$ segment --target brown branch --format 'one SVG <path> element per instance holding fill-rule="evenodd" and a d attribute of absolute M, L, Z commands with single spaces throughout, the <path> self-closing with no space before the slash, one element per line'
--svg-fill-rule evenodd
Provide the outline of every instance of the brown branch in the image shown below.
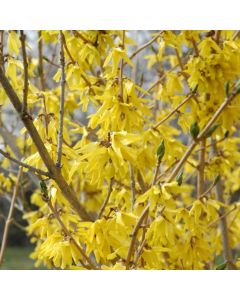
<path fill-rule="evenodd" d="M 120 64 L 119 82 L 119 98 L 120 98 L 122 102 L 123 100 L 123 76 L 124 62 L 122 58 Z M 121 47 L 124 51 L 125 45 L 125 30 L 123 30 L 122 33 L 122 42 Z"/>
<path fill-rule="evenodd" d="M 23 30 L 20 30 L 20 36 L 22 51 L 23 62 L 24 70 L 24 79 L 23 96 L 23 114 L 27 112 L 27 106 L 28 88 L 28 64 L 27 60 L 26 45 L 26 35 L 25 35 Z"/>
<path fill-rule="evenodd" d="M 224 217 L 225 211 L 224 207 L 221 207 L 220 210 L 220 217 L 222 217 L 220 220 L 220 227 L 222 240 L 223 252 L 224 258 L 228 263 L 227 262 L 228 269 L 231 269 L 231 264 L 233 260 L 232 251 L 230 246 L 229 237 L 227 220 L 226 216 Z M 221 180 L 221 178 L 220 178 L 217 183 L 215 187 L 216 188 L 215 193 L 216 191 L 216 200 L 222 203 L 225 203 L 223 196 L 223 188 Z M 212 154 L 215 156 L 217 153 L 217 148 L 216 144 L 213 143 L 212 150 Z"/>
<path fill-rule="evenodd" d="M 196 56 L 199 56 L 199 52 L 196 41 L 195 42 L 194 38 L 191 39 L 195 53 Z"/>
<path fill-rule="evenodd" d="M 0 149 L 0 154 L 7 158 L 8 159 L 12 161 L 20 166 L 21 166 L 28 169 L 33 172 L 38 174 L 41 175 L 49 177 L 50 174 L 47 172 L 40 169 L 34 167 L 30 165 L 12 157 L 11 157 L 9 153 L 5 152 L 4 151 Z"/>
<path fill-rule="evenodd" d="M 208 224 L 207 228 L 214 226 L 215 224 L 230 214 L 238 208 L 239 211 L 240 207 L 238 207 L 235 205 L 232 209 L 226 212 L 220 216 L 220 217 L 213 221 Z"/>
<path fill-rule="evenodd" d="M 83 36 L 80 32 L 76 30 L 72 30 L 72 31 L 74 35 L 74 36 L 79 38 L 85 43 L 89 43 L 93 45 L 94 47 L 94 43 Z"/>
<path fill-rule="evenodd" d="M 3 53 L 4 45 L 3 41 L 4 43 L 4 30 L 0 30 L 0 67 L 3 67 L 4 65 L 4 55 Z"/>
<path fill-rule="evenodd" d="M 141 227 L 142 224 L 149 210 L 149 203 L 143 211 L 139 219 L 134 228 L 132 235 L 132 237 L 128 251 L 127 257 L 126 260 L 126 268 L 128 271 L 129 267 L 130 261 L 134 250 L 135 244 L 137 237 L 138 232 Z"/>
<path fill-rule="evenodd" d="M 198 143 L 205 135 L 209 129 L 214 123 L 219 116 L 225 108 L 236 96 L 239 92 L 237 88 L 228 98 L 226 98 L 224 102 L 223 102 L 215 113 L 198 136 L 196 140 L 195 140 L 191 143 L 183 156 L 177 165 L 174 169 L 167 181 L 167 182 L 171 182 L 178 173 L 182 167 L 185 162 L 191 154 L 194 149 Z"/>
<path fill-rule="evenodd" d="M 60 56 L 61 74 L 60 87 L 61 91 L 60 98 L 59 120 L 58 136 L 57 151 L 57 156 L 56 167 L 61 168 L 62 147 L 63 139 L 63 129 L 64 111 L 65 91 L 65 59 L 64 55 L 63 42 L 64 36 L 62 31 L 61 30 L 59 35 L 60 43 Z"/>
<path fill-rule="evenodd" d="M 44 74 L 43 63 L 42 46 L 42 40 L 41 31 L 42 30 L 38 31 L 38 55 L 39 71 L 40 84 L 40 88 L 43 92 L 45 89 L 45 85 Z"/>
<path fill-rule="evenodd" d="M 154 129 L 158 129 L 157 128 L 171 117 L 176 112 L 186 103 L 193 97 L 194 92 L 191 92 L 181 103 L 168 114 L 161 120 L 155 125 L 151 127 Z"/>
<path fill-rule="evenodd" d="M 18 173 L 16 184 L 14 188 L 10 206 L 7 219 L 5 223 L 5 225 L 3 235 L 1 246 L 0 255 L 0 266 L 2 265 L 4 252 L 7 244 L 8 235 L 11 223 L 12 223 L 12 219 L 13 215 L 15 202 L 17 197 L 19 186 L 22 172 L 22 168 L 20 166 Z"/>
<path fill-rule="evenodd" d="M 81 260 L 82 265 L 87 268 L 88 268 L 88 270 L 90 265 L 90 269 L 98 269 L 98 267 L 94 265 L 94 264 L 91 260 L 86 254 L 85 252 L 80 246 L 69 231 L 61 219 L 56 209 L 52 204 L 50 200 L 47 201 L 48 205 L 54 216 L 57 220 L 59 224 L 62 228 L 65 234 L 74 245 L 82 256 L 83 257 L 84 257 L 89 264 L 89 266 L 87 265 Z"/>
<path fill-rule="evenodd" d="M 158 156 L 157 161 L 157 162 L 155 170 L 154 175 L 151 186 L 153 187 L 156 183 L 159 170 L 161 162 L 161 160 Z"/>
<path fill-rule="evenodd" d="M 135 182 L 133 167 L 131 163 L 129 162 L 130 179 L 131 185 L 132 201 L 132 210 L 133 210 L 135 202 L 136 193 Z"/>
<path fill-rule="evenodd" d="M 112 192 L 113 186 L 113 178 L 111 178 L 110 181 L 107 195 L 105 200 L 104 201 L 102 206 L 99 212 L 97 219 L 100 219 L 101 218 L 108 203 Z"/>
<path fill-rule="evenodd" d="M 55 67 L 59 68 L 60 66 L 49 59 L 45 56 L 43 56 L 43 60 L 44 60 L 50 64 L 51 65 L 55 66 Z"/>
<path fill-rule="evenodd" d="M 215 179 L 213 182 L 207 190 L 201 194 L 199 198 L 200 200 L 207 196 L 207 194 L 211 192 L 214 187 L 216 186 L 217 182 Z"/>
<path fill-rule="evenodd" d="M 138 54 L 153 43 L 162 35 L 163 31 L 160 31 L 156 36 L 146 43 L 137 49 L 130 57 L 130 59 L 132 59 Z"/>
<path fill-rule="evenodd" d="M 215 37 L 214 38 L 216 43 L 219 44 L 221 35 L 221 30 L 217 30 L 215 33 Z"/>
<path fill-rule="evenodd" d="M 232 40 L 233 38 L 233 41 L 237 39 L 239 37 L 240 31 L 240 30 L 237 30 L 234 34 Z"/>
<path fill-rule="evenodd" d="M 35 145 L 40 155 L 50 174 L 50 177 L 54 179 L 60 189 L 62 193 L 72 206 L 78 214 L 83 220 L 90 220 L 92 219 L 86 211 L 84 207 L 79 203 L 79 201 L 71 187 L 66 182 L 58 168 L 56 167 L 49 154 L 36 128 L 33 123 L 32 117 L 28 116 L 23 117 L 21 113 L 22 111 L 22 104 L 12 86 L 6 77 L 1 67 L 0 69 L 0 81 L 6 93 L 9 98 L 15 109 L 19 114 Z"/>
<path fill-rule="evenodd" d="M 76 63 L 75 59 L 73 58 L 67 46 L 66 40 L 64 35 L 62 32 L 61 36 L 62 42 L 60 43 L 62 43 L 64 48 L 70 59 L 73 65 L 77 64 Z"/>
<path fill-rule="evenodd" d="M 206 151 L 205 147 L 206 143 L 206 139 L 204 137 L 200 142 L 200 144 L 201 150 L 199 154 L 199 158 L 198 171 L 197 191 L 198 198 L 202 197 L 201 196 L 204 192 L 204 177 L 205 159 L 205 151 Z"/>

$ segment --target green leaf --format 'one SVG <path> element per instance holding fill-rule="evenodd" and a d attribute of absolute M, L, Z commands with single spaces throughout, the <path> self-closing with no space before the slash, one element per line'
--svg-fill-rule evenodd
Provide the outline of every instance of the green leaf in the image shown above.
<path fill-rule="evenodd" d="M 196 120 L 195 122 L 191 124 L 190 129 L 190 133 L 193 139 L 196 139 L 199 133 L 200 129 L 198 124 Z"/>
<path fill-rule="evenodd" d="M 216 185 L 220 179 L 221 176 L 219 175 L 217 175 L 214 180 L 214 183 L 212 184 Z"/>
<path fill-rule="evenodd" d="M 157 150 L 157 155 L 159 160 L 161 160 L 163 157 L 165 153 L 165 150 L 164 139 L 160 144 Z"/>
<path fill-rule="evenodd" d="M 176 178 L 176 180 L 179 186 L 181 186 L 183 181 L 183 172 L 182 172 L 178 174 Z"/>
<path fill-rule="evenodd" d="M 227 266 L 227 261 L 226 261 L 221 264 L 217 265 L 216 270 L 225 270 Z"/>
<path fill-rule="evenodd" d="M 229 95 L 229 82 L 225 82 L 224 87 L 226 97 L 230 96 Z"/>

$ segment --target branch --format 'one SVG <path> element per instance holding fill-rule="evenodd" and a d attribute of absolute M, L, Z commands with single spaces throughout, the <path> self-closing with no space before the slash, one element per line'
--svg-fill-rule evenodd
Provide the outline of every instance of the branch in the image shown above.
<path fill-rule="evenodd" d="M 157 162 L 154 175 L 151 186 L 153 187 L 156 183 L 157 179 L 160 166 L 161 162 L 161 158 L 158 157 L 157 160 Z"/>
<path fill-rule="evenodd" d="M 27 112 L 27 106 L 28 88 L 28 64 L 27 60 L 26 47 L 25 43 L 26 39 L 26 35 L 25 35 L 23 30 L 20 30 L 20 36 L 22 51 L 23 60 L 24 72 L 24 80 L 23 97 L 23 113 Z"/>
<path fill-rule="evenodd" d="M 225 211 L 224 207 L 221 207 L 220 210 L 220 227 L 222 239 L 223 252 L 224 258 L 228 263 L 228 269 L 231 269 L 231 264 L 233 259 L 231 247 L 230 247 L 228 231 L 227 219 L 225 215 Z M 221 180 L 221 178 L 220 177 L 216 185 L 216 191 L 215 189 L 216 195 L 216 200 L 222 203 L 226 203 L 224 202 L 223 193 L 223 188 Z M 212 150 L 213 155 L 216 155 L 217 153 L 217 147 L 215 143 L 213 143 Z"/>
<path fill-rule="evenodd" d="M 132 59 L 139 53 L 149 46 L 154 42 L 161 36 L 164 31 L 163 30 L 161 31 L 153 38 L 151 40 L 140 47 L 130 56 L 130 59 Z"/>
<path fill-rule="evenodd" d="M 3 67 L 4 63 L 4 57 L 3 53 L 4 43 L 3 45 L 4 37 L 4 31 L 2 30 L 0 30 L 0 67 Z"/>
<path fill-rule="evenodd" d="M 45 56 L 43 56 L 43 60 L 44 60 L 50 64 L 51 65 L 55 66 L 55 67 L 59 68 L 60 66 L 49 59 Z"/>
<path fill-rule="evenodd" d="M 205 159 L 205 151 L 206 151 L 205 147 L 206 143 L 206 139 L 204 137 L 200 142 L 200 144 L 201 150 L 199 154 L 199 158 L 198 171 L 198 176 L 197 189 L 197 193 L 199 199 L 204 192 L 204 177 Z"/>
<path fill-rule="evenodd" d="M 126 262 L 126 267 L 127 271 L 129 269 L 129 265 L 131 258 L 131 257 L 133 253 L 135 244 L 137 237 L 138 232 L 149 210 L 149 203 L 143 211 L 138 221 L 135 226 L 133 231 L 132 236 L 131 242 L 129 247 Z"/>
<path fill-rule="evenodd" d="M 211 192 L 214 187 L 216 186 L 218 178 L 217 180 L 215 179 L 206 191 L 201 194 L 199 198 L 200 200 L 207 196 L 207 194 Z"/>
<path fill-rule="evenodd" d="M 12 220 L 13 215 L 14 207 L 18 192 L 20 181 L 20 180 L 22 173 L 22 168 L 20 168 L 18 172 L 18 174 L 16 184 L 14 188 L 13 195 L 12 197 L 10 206 L 7 219 L 5 223 L 4 231 L 1 245 L 0 256 L 0 266 L 2 265 L 4 252 L 7 244 L 7 240 L 10 227 Z"/>
<path fill-rule="evenodd" d="M 4 74 L 2 68 L 0 68 L 0 81 L 6 93 L 9 98 L 15 109 L 19 114 L 35 145 L 40 155 L 50 174 L 50 177 L 54 179 L 60 189 L 62 193 L 72 206 L 78 214 L 83 220 L 91 220 L 91 218 L 84 208 L 79 202 L 77 197 L 72 189 L 67 183 L 52 160 L 42 140 L 35 126 L 34 126 L 32 118 L 29 116 L 22 116 L 21 111 L 22 113 L 22 104 L 14 90 L 12 86 Z"/>
<path fill-rule="evenodd" d="M 133 167 L 131 163 L 129 162 L 130 179 L 131 184 L 132 200 L 132 211 L 134 206 L 135 201 L 135 197 L 137 196 L 135 196 L 136 192 L 135 185 L 135 180 L 134 176 Z"/>
<path fill-rule="evenodd" d="M 77 64 L 76 63 L 75 59 L 73 58 L 67 46 L 65 37 L 62 31 L 61 32 L 61 39 L 60 46 L 62 49 L 62 45 L 63 46 L 67 53 L 73 65 Z M 63 53 L 63 50 L 62 51 Z"/>
<path fill-rule="evenodd" d="M 121 100 L 122 102 L 123 98 L 123 74 L 124 64 L 123 59 L 121 59 L 120 66 L 119 81 L 119 97 Z M 121 48 L 124 49 L 125 45 L 125 32 L 123 29 L 122 34 L 122 43 Z"/>
<path fill-rule="evenodd" d="M 108 203 L 112 192 L 113 186 L 113 177 L 112 179 L 111 177 L 110 182 L 107 195 L 105 200 L 104 201 L 102 206 L 99 212 L 97 219 L 100 219 L 101 218 Z"/>
<path fill-rule="evenodd" d="M 167 181 L 167 182 L 171 182 L 178 173 L 182 167 L 185 162 L 191 154 L 194 149 L 200 140 L 204 137 L 208 130 L 214 123 L 219 116 L 227 105 L 236 97 L 239 92 L 239 91 L 237 88 L 229 97 L 225 99 L 225 100 L 218 109 L 206 125 L 199 135 L 198 134 L 197 140 L 195 140 L 191 143 L 183 156 L 177 165 L 174 169 Z"/>
<path fill-rule="evenodd" d="M 44 91 L 45 89 L 44 71 L 43 68 L 43 63 L 42 46 L 42 42 L 41 31 L 42 30 L 38 31 L 38 57 L 39 69 L 40 85 L 41 90 Z"/>
<path fill-rule="evenodd" d="M 61 168 L 62 147 L 63 139 L 63 129 L 64 111 L 65 91 L 65 69 L 64 71 L 65 65 L 65 59 L 64 55 L 63 42 L 64 36 L 62 31 L 61 30 L 59 35 L 60 43 L 60 55 L 61 75 L 61 79 L 60 84 L 61 89 L 60 100 L 59 119 L 58 141 L 57 148 L 57 159 L 56 166 L 59 168 Z"/>
<path fill-rule="evenodd" d="M 1 154 L 8 159 L 12 161 L 20 166 L 21 166 L 28 169 L 33 172 L 37 173 L 37 174 L 49 177 L 50 174 L 47 172 L 40 169 L 34 167 L 30 165 L 16 159 L 10 156 L 10 154 L 0 149 L 0 154 Z"/>
<path fill-rule="evenodd" d="M 76 30 L 72 30 L 72 31 L 74 35 L 74 36 L 79 38 L 85 43 L 89 43 L 93 45 L 94 47 L 94 43 L 83 36 L 80 32 Z"/>
<path fill-rule="evenodd" d="M 194 91 L 190 93 L 180 104 L 167 115 L 155 125 L 151 128 L 156 129 L 162 124 L 166 121 L 176 112 L 189 100 L 193 97 L 194 93 Z"/>

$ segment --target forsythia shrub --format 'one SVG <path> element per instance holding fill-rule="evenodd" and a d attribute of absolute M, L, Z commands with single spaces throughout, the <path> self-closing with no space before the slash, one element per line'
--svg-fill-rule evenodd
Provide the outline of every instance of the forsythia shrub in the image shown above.
<path fill-rule="evenodd" d="M 17 157 L 14 147 L 3 137 L 1 171 L 19 163 L 23 168 L 21 189 L 26 190 L 29 182 L 35 187 L 31 199 L 31 211 L 24 209 L 24 217 L 28 222 L 27 231 L 36 248 L 31 255 L 38 265 L 43 264 L 55 269 L 224 269 L 237 269 L 240 240 L 240 205 L 236 200 L 240 186 L 240 154 L 239 150 L 240 100 L 239 90 L 240 60 L 240 40 L 238 31 L 163 31 L 152 33 L 147 43 L 138 45 L 132 38 L 131 32 L 106 30 L 92 31 L 40 31 L 37 44 L 30 45 L 24 31 L 2 31 L 0 87 L 0 97 L 2 124 L 7 123 L 3 113 L 10 105 L 9 99 L 25 125 L 16 138 L 15 146 L 22 156 Z M 16 183 L 16 174 L 10 172 L 8 176 L 0 175 L 0 189 L 2 194 L 11 192 Z M 142 74 L 138 74 L 139 56 L 148 69 Z M 58 53 L 59 60 L 51 58 L 52 53 Z M 33 47 L 38 48 L 38 56 L 34 55 Z M 82 121 L 80 112 L 85 113 L 86 119 Z M 151 74 L 151 82 L 144 79 Z M 48 49 L 44 57 L 43 49 Z"/>

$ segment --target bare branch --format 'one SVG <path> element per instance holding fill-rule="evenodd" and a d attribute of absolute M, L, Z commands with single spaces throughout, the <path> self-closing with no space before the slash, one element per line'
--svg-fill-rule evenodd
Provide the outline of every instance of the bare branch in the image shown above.
<path fill-rule="evenodd" d="M 11 223 L 12 223 L 12 219 L 13 215 L 15 202 L 17 197 L 19 187 L 21 175 L 22 175 L 22 167 L 20 167 L 18 173 L 16 184 L 14 188 L 13 195 L 12 197 L 10 206 L 7 219 L 5 223 L 4 231 L 1 245 L 0 256 L 0 266 L 2 265 L 4 253 L 7 243 L 8 235 Z"/>
<path fill-rule="evenodd" d="M 3 52 L 4 44 L 3 45 L 4 37 L 4 31 L 2 30 L 0 30 L 0 67 L 3 67 L 4 63 L 4 56 Z"/>
<path fill-rule="evenodd" d="M 200 144 L 201 150 L 199 154 L 199 164 L 197 170 L 198 168 L 198 176 L 197 189 L 197 193 L 199 199 L 201 196 L 204 192 L 204 177 L 205 159 L 205 151 L 206 151 L 205 147 L 206 143 L 206 139 L 204 137 L 200 142 Z"/>
<path fill-rule="evenodd" d="M 163 31 L 160 31 L 157 35 L 148 42 L 143 45 L 136 50 L 130 57 L 130 59 L 132 59 L 138 54 L 153 43 L 162 35 Z"/>
<path fill-rule="evenodd" d="M 149 210 L 149 203 L 143 211 L 139 219 L 134 228 L 132 235 L 132 237 L 128 251 L 126 262 L 126 269 L 129 269 L 129 266 L 132 255 L 134 251 L 135 244 L 137 237 L 138 232 Z"/>
<path fill-rule="evenodd" d="M 227 265 L 229 270 L 230 268 L 231 270 L 231 264 L 233 260 L 232 252 L 229 240 L 228 228 L 227 219 L 225 213 L 225 208 L 221 207 L 219 212 L 220 218 L 220 226 L 222 239 L 223 253 L 225 259 L 228 263 Z M 225 203 L 223 195 L 223 188 L 222 183 L 220 178 L 216 184 L 215 189 L 216 187 L 215 193 L 216 191 L 216 199 L 220 202 Z M 217 148 L 216 143 L 213 143 L 212 149 L 212 153 L 214 156 L 217 155 Z"/>
<path fill-rule="evenodd" d="M 123 100 L 123 74 L 124 64 L 123 59 L 121 59 L 120 64 L 119 82 L 119 98 L 120 98 L 122 102 Z M 124 49 L 125 47 L 125 32 L 123 29 L 122 34 L 122 41 L 121 48 Z"/>
<path fill-rule="evenodd" d="M 0 154 L 1 154 L 8 159 L 12 161 L 20 166 L 21 166 L 28 169 L 33 172 L 38 174 L 41 175 L 49 177 L 50 174 L 47 172 L 40 169 L 34 167 L 28 164 L 18 160 L 10 156 L 10 154 L 0 149 Z"/>
<path fill-rule="evenodd" d="M 64 111 L 65 91 L 65 59 L 64 55 L 63 42 L 64 36 L 62 31 L 61 30 L 59 35 L 60 43 L 60 58 L 61 74 L 61 78 L 60 85 L 61 89 L 60 100 L 59 119 L 58 139 L 57 150 L 57 158 L 56 167 L 61 168 L 62 147 L 63 139 L 63 129 Z"/>
<path fill-rule="evenodd" d="M 157 179 L 160 166 L 161 162 L 161 160 L 158 156 L 157 161 L 157 162 L 155 170 L 154 175 L 151 186 L 154 186 L 156 183 Z"/>
<path fill-rule="evenodd" d="M 20 30 L 20 36 L 22 51 L 23 60 L 24 72 L 24 80 L 23 97 L 23 113 L 27 112 L 27 106 L 28 88 L 28 64 L 27 60 L 26 45 L 25 43 L 26 39 L 26 35 L 25 35 L 23 30 Z"/>
<path fill-rule="evenodd" d="M 41 90 L 44 91 L 45 89 L 44 71 L 43 67 L 43 63 L 42 46 L 42 40 L 41 31 L 42 30 L 38 31 L 38 56 L 39 70 L 40 86 Z"/>
<path fill-rule="evenodd" d="M 103 203 L 98 215 L 97 219 L 100 219 L 101 218 L 108 203 L 112 192 L 113 186 L 113 178 L 111 178 L 110 181 L 108 191 L 106 198 Z"/>
<path fill-rule="evenodd" d="M 135 193 L 136 195 L 135 182 L 134 173 L 132 164 L 129 162 L 130 179 L 131 184 L 132 200 L 132 211 L 135 203 Z"/>
<path fill-rule="evenodd" d="M 191 92 L 182 102 L 167 115 L 155 125 L 151 128 L 156 129 L 157 129 L 157 128 L 171 117 L 176 112 L 186 103 L 193 97 L 193 92 Z"/>

